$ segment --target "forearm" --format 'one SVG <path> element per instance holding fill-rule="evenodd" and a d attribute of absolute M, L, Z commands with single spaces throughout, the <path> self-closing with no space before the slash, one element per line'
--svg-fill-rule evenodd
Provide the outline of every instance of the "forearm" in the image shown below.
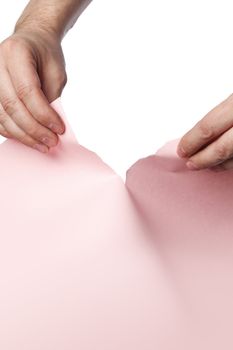
<path fill-rule="evenodd" d="M 26 29 L 31 31 L 36 30 L 45 30 L 57 36 L 61 41 L 67 32 L 74 24 L 78 18 L 91 1 L 92 0 L 31 0 L 23 12 L 16 24 L 15 28 L 15 32 Z"/>

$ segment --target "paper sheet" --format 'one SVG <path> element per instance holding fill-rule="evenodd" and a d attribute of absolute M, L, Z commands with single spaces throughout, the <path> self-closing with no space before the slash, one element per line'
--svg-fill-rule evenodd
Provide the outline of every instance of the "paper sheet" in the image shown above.
<path fill-rule="evenodd" d="M 177 140 L 168 143 L 154 155 L 138 161 L 127 171 L 126 184 L 94 153 L 80 146 L 68 124 L 59 99 L 52 104 L 65 120 L 67 129 L 58 146 L 45 155 L 27 147 L 14 140 L 7 140 L 0 147 L 0 191 L 1 195 L 0 250 L 0 350 L 177 350 L 216 349 L 233 350 L 232 326 L 233 322 L 233 231 L 232 227 L 233 171 L 218 173 L 208 170 L 193 172 L 186 169 L 185 162 L 175 154 Z"/>

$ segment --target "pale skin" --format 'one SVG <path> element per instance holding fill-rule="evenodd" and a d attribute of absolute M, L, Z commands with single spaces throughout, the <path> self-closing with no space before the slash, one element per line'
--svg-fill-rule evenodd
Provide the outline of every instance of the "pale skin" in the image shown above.
<path fill-rule="evenodd" d="M 65 126 L 58 114 L 51 108 L 50 103 L 60 96 L 67 80 L 65 68 L 65 62 L 61 46 L 61 42 L 63 38 L 68 31 L 74 24 L 85 8 L 90 2 L 90 0 L 31 0 L 20 17 L 16 24 L 13 35 L 2 42 L 0 46 L 0 74 L 1 78 L 0 87 L 0 134 L 5 137 L 15 139 L 30 147 L 34 148 L 43 153 L 47 153 L 50 148 L 57 145 L 59 135 L 63 134 L 65 130 Z"/>
<path fill-rule="evenodd" d="M 190 170 L 198 170 L 208 168 L 218 171 L 233 169 L 233 94 L 232 94 L 219 104 L 208 113 L 199 121 L 195 124 L 193 128 L 186 133 L 181 139 L 178 145 L 177 151 L 179 156 L 187 158 L 187 165 Z"/>
<path fill-rule="evenodd" d="M 51 147 L 57 146 L 59 135 L 65 133 L 65 126 L 58 114 L 51 108 L 50 103 L 61 95 L 67 80 L 64 57 L 61 46 L 62 39 L 73 25 L 92 0 L 31 0 L 17 22 L 13 34 L 0 44 L 0 73 L 1 77 L 0 88 L 0 134 L 5 137 L 16 139 L 26 145 L 46 154 Z M 188 169 L 195 170 L 210 168 L 214 170 L 233 169 L 233 93 L 208 113 L 190 130 L 181 138 L 177 148 L 177 154 L 185 159 Z"/>

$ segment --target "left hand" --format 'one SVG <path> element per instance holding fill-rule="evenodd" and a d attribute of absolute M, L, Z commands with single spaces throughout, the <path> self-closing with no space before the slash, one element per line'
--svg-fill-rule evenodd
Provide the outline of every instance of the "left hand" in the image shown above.
<path fill-rule="evenodd" d="M 13 138 L 30 147 L 34 148 L 43 153 L 47 153 L 51 147 L 57 146 L 58 141 L 58 135 L 62 135 L 65 130 L 64 122 L 50 104 L 54 100 L 58 98 L 61 94 L 66 82 L 65 62 L 60 41 L 57 35 L 47 30 L 41 29 L 35 25 L 35 29 L 18 28 L 16 32 L 0 44 L 0 74 L 1 78 L 0 85 L 0 134 L 8 138 Z"/>
<path fill-rule="evenodd" d="M 192 170 L 198 170 L 206 168 L 211 168 L 214 170 L 222 170 L 233 169 L 233 93 L 229 97 L 218 105 L 208 113 L 190 130 L 181 138 L 177 148 L 177 153 L 180 157 L 187 158 L 187 167 Z"/>

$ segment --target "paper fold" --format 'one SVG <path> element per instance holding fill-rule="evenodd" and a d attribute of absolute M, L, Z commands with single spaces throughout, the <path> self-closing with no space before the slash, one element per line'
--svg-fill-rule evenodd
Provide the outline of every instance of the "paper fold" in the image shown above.
<path fill-rule="evenodd" d="M 130 350 L 197 350 L 232 350 L 233 296 L 233 230 L 232 208 L 233 204 L 233 171 L 217 173 L 207 169 L 197 172 L 187 170 L 184 161 L 175 154 L 177 140 L 170 141 L 156 153 L 135 163 L 127 172 L 126 183 L 94 153 L 79 144 L 57 99 L 52 104 L 66 123 L 66 133 L 60 137 L 60 143 L 47 154 L 42 154 L 13 140 L 8 140 L 0 145 L 0 191 L 2 199 L 0 206 L 0 348 L 6 350 Z"/>

